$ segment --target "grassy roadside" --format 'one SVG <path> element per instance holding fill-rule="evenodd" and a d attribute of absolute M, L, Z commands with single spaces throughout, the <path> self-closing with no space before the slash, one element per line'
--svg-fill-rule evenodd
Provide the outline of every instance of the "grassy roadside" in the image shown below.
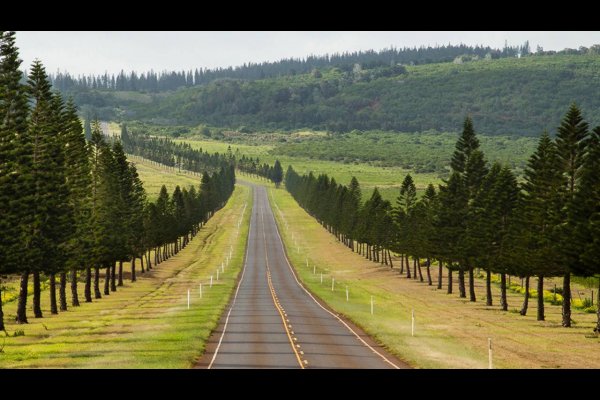
<path fill-rule="evenodd" d="M 177 255 L 159 265 L 151 273 L 139 274 L 135 284 L 125 281 L 125 286 L 107 296 L 54 316 L 50 315 L 47 293 L 42 296 L 43 319 L 36 319 L 31 316 L 27 325 L 17 325 L 13 323 L 17 302 L 7 304 L 4 311 L 10 337 L 0 338 L 0 368 L 187 368 L 193 366 L 204 350 L 205 343 L 227 304 L 243 262 L 252 204 L 252 196 L 248 187 L 237 185 L 233 195 L 225 207 L 212 218 L 188 246 Z M 229 252 L 233 245 L 232 259 L 216 282 L 216 271 Z M 187 290 L 191 289 L 191 308 L 187 309 Z M 13 336 L 17 330 L 24 330 L 24 336 Z M 209 289 L 210 275 L 214 275 L 213 287 Z M 239 230 L 235 229 L 243 214 L 243 220 Z M 200 299 L 199 286 L 201 282 L 203 295 Z M 79 289 L 83 294 L 83 285 Z"/>
<path fill-rule="evenodd" d="M 502 312 L 497 304 L 498 290 L 494 289 L 496 306 L 486 307 L 482 299 L 484 295 L 483 281 L 479 279 L 477 288 L 478 302 L 472 303 L 459 298 L 457 294 L 447 295 L 445 289 L 441 291 L 422 283 L 399 276 L 397 269 L 392 270 L 366 260 L 343 246 L 300 207 L 284 189 L 276 190 L 270 185 L 269 196 L 292 264 L 307 287 L 337 311 L 351 319 L 392 352 L 416 367 L 425 368 L 488 368 L 487 338 L 492 338 L 494 347 L 494 368 L 600 368 L 600 357 L 598 352 L 599 338 L 590 336 L 596 315 L 575 311 L 573 317 L 576 323 L 572 329 L 560 328 L 560 306 L 546 306 L 547 322 L 535 321 L 535 304 L 532 300 L 529 315 L 522 317 L 515 313 L 522 303 L 522 295 L 509 292 L 510 311 Z M 416 318 L 416 334 L 411 337 L 411 313 L 414 309 Z M 374 315 L 370 314 L 371 295 L 374 300 Z M 331 290 L 331 277 L 335 277 L 335 291 Z M 349 302 L 346 301 L 346 285 L 349 289 Z M 323 285 L 319 282 L 323 272 Z"/>

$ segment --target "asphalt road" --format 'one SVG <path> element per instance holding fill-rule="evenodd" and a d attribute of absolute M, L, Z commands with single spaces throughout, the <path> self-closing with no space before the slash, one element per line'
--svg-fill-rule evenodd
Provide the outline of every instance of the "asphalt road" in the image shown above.
<path fill-rule="evenodd" d="M 267 196 L 266 187 L 253 185 L 254 199 L 244 268 L 233 299 L 224 314 L 218 327 L 207 344 L 207 351 L 196 367 L 203 368 L 408 368 L 406 365 L 386 352 L 359 329 L 347 321 L 343 321 L 321 304 L 301 286 L 287 260 L 284 249 Z"/>

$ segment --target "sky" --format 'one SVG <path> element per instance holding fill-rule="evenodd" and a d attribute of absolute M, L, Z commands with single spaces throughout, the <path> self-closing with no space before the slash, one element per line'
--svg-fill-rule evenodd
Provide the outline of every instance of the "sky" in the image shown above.
<path fill-rule="evenodd" d="M 275 61 L 284 58 L 302 58 L 312 54 L 317 55 L 328 53 L 396 47 L 406 47 L 449 44 L 486 45 L 496 48 L 502 48 L 506 40 L 509 45 L 520 45 L 529 40 L 531 49 L 535 50 L 538 44 L 546 50 L 557 50 L 600 44 L 600 31 L 594 32 L 473 31 L 416 31 L 379 31 L 265 32 L 232 32 L 228 31 L 182 32 L 123 31 L 107 32 L 19 31 L 17 35 L 17 43 L 25 70 L 37 58 L 41 60 L 49 73 L 67 71 L 74 75 L 83 74 L 117 73 L 121 70 L 143 72 L 153 69 L 157 71 L 236 66 L 248 62 Z"/>

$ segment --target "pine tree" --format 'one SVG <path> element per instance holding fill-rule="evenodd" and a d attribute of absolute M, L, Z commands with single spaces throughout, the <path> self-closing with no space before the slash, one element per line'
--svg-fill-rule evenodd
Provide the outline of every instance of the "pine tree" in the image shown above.
<path fill-rule="evenodd" d="M 30 144 L 28 139 L 27 124 L 28 107 L 26 89 L 20 82 L 23 76 L 19 69 L 21 62 L 18 57 L 18 50 L 15 45 L 15 33 L 0 31 L 0 216 L 0 276 L 10 273 L 22 272 L 22 280 L 25 276 L 25 297 L 27 285 L 28 271 L 23 272 L 24 266 L 20 262 L 21 246 L 25 231 L 22 218 L 29 211 L 22 207 L 27 190 L 24 186 L 28 183 L 27 178 Z M 20 306 L 16 322 L 27 323 L 24 304 L 20 295 Z M 0 330 L 4 330 L 2 303 L 2 293 L 0 292 Z M 0 277 L 0 291 L 3 286 Z"/>
<path fill-rule="evenodd" d="M 556 231 L 556 238 L 560 244 L 563 261 L 569 269 L 563 277 L 563 287 L 562 326 L 571 327 L 571 297 L 570 282 L 571 270 L 578 262 L 578 255 L 575 246 L 571 243 L 570 232 L 562 227 L 566 226 L 569 210 L 573 205 L 573 201 L 576 191 L 578 190 L 582 167 L 584 161 L 588 136 L 588 124 L 584 121 L 580 111 L 576 104 L 572 104 L 569 110 L 563 119 L 557 133 L 556 142 L 565 182 L 562 224 Z"/>
<path fill-rule="evenodd" d="M 39 61 L 35 61 L 32 66 L 28 81 L 29 90 L 35 102 L 29 121 L 29 135 L 32 145 L 31 182 L 33 201 L 29 210 L 30 216 L 27 222 L 28 234 L 26 249 L 26 262 L 33 271 L 33 309 L 35 318 L 42 318 L 40 303 L 40 272 L 45 271 L 53 274 L 61 263 L 62 231 L 62 218 L 65 208 L 64 155 L 57 125 L 61 118 L 57 115 L 59 107 L 53 103 L 53 97 L 50 91 L 50 84 L 44 68 Z"/>
<path fill-rule="evenodd" d="M 275 185 L 278 189 L 283 179 L 283 172 L 282 167 L 279 161 L 280 160 L 276 160 L 273 169 L 272 177 L 271 179 L 275 184 Z"/>
<path fill-rule="evenodd" d="M 561 223 L 561 201 L 564 181 L 561 170 L 556 146 L 546 131 L 540 137 L 536 150 L 529 160 L 524 175 L 523 192 L 523 218 L 520 224 L 519 239 L 515 251 L 530 275 L 538 275 L 537 320 L 545 320 L 544 309 L 543 288 L 544 278 L 559 275 L 564 275 L 564 267 L 560 261 L 560 255 L 554 240 L 553 230 Z"/>
<path fill-rule="evenodd" d="M 90 255 L 92 248 L 92 238 L 90 233 L 91 189 L 90 164 L 90 155 L 83 132 L 82 126 L 72 99 L 67 102 L 64 115 L 65 127 L 63 136 L 65 152 L 65 177 L 68 190 L 68 203 L 72 215 L 74 226 L 67 244 L 68 262 L 67 266 L 71 271 L 71 304 L 79 307 L 79 301 L 77 289 L 77 271 L 83 269 L 92 262 Z"/>
<path fill-rule="evenodd" d="M 478 191 L 482 181 L 487 172 L 486 162 L 483 154 L 479 149 L 480 143 L 475 133 L 472 121 L 470 117 L 466 117 L 464 123 L 462 132 L 456 144 L 456 147 L 451 160 L 451 167 L 464 181 L 463 189 L 467 200 L 467 214 L 469 205 L 472 203 Z M 470 301 L 476 301 L 474 286 L 474 281 L 473 266 L 469 264 L 469 254 L 464 250 L 466 243 L 459 242 L 456 250 L 458 258 L 459 286 L 460 297 L 466 297 L 464 275 L 464 271 L 469 271 L 469 283 Z M 468 237 L 464 235 L 460 236 L 464 238 Z"/>
<path fill-rule="evenodd" d="M 574 272 L 584 276 L 589 276 L 600 273 L 599 261 L 600 257 L 600 176 L 598 172 L 600 168 L 600 127 L 596 127 L 592 132 L 588 144 L 588 150 L 581 168 L 581 179 L 579 187 L 574 196 L 574 201 L 569 214 L 569 231 L 574 234 L 570 239 L 577 248 L 580 255 L 578 260 L 572 267 Z M 594 332 L 600 332 L 600 304 L 599 302 L 597 314 L 598 318 Z"/>

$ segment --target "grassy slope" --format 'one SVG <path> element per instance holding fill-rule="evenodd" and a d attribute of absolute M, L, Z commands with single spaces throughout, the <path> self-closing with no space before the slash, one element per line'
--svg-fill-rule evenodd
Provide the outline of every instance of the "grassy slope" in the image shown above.
<path fill-rule="evenodd" d="M 163 184 L 171 195 L 178 184 L 182 188 L 187 188 L 192 185 L 196 186 L 196 190 L 199 190 L 201 176 L 193 174 L 189 172 L 179 171 L 167 168 L 163 166 L 159 166 L 143 158 L 129 155 L 127 159 L 135 164 L 139 175 L 144 185 L 149 200 L 153 201 L 157 198 Z"/>
<path fill-rule="evenodd" d="M 499 289 L 494 287 L 495 306 L 485 307 L 483 280 L 477 280 L 478 303 L 472 303 L 458 298 L 457 294 L 447 296 L 445 288 L 440 291 L 421 283 L 399 276 L 397 269 L 391 270 L 366 260 L 343 246 L 300 207 L 284 189 L 268 191 L 291 261 L 303 282 L 316 294 L 338 312 L 342 313 L 361 326 L 391 351 L 415 366 L 427 368 L 487 368 L 487 339 L 492 337 L 494 348 L 494 367 L 502 368 L 600 368 L 599 339 L 586 337 L 592 330 L 596 315 L 573 310 L 573 317 L 576 323 L 572 329 L 560 328 L 560 307 L 547 305 L 547 322 L 535 322 L 535 301 L 530 302 L 529 314 L 524 318 L 515 313 L 522 303 L 522 296 L 509 291 L 510 312 L 502 312 L 498 307 Z M 411 338 L 411 312 L 414 308 L 416 316 L 416 336 Z M 370 315 L 370 296 L 374 296 L 375 316 Z M 346 303 L 345 294 L 346 284 L 350 292 L 350 301 Z M 335 277 L 336 289 L 331 291 L 331 276 Z M 432 269 L 434 281 L 437 277 L 437 267 Z M 320 273 L 324 273 L 324 284 L 320 285 Z M 313 265 L 318 266 L 313 276 Z M 295 242 L 301 248 L 298 254 Z M 310 264 L 306 268 L 307 257 Z"/>
<path fill-rule="evenodd" d="M 412 132 L 434 129 L 440 131 L 455 131 L 461 128 L 464 115 L 471 114 L 479 131 L 491 134 L 537 135 L 544 129 L 554 130 L 571 102 L 575 101 L 582 106 L 587 119 L 594 125 L 600 122 L 598 111 L 600 103 L 596 94 L 600 86 L 599 57 L 595 55 L 578 56 L 556 55 L 480 61 L 461 64 L 446 63 L 410 66 L 407 75 L 351 83 L 356 77 L 335 70 L 323 71 L 323 78 L 316 78 L 311 74 L 302 74 L 249 82 L 223 81 L 155 96 L 156 101 L 150 104 L 141 102 L 124 105 L 134 119 L 153 119 L 165 117 L 176 123 L 204 123 L 233 127 L 248 126 L 259 129 L 330 129 L 337 126 L 346 131 L 354 129 L 381 129 Z M 293 93 L 287 101 L 279 101 L 279 94 L 283 89 Z M 328 95 L 321 89 L 323 85 L 337 88 Z"/>
<path fill-rule="evenodd" d="M 149 273 L 141 274 L 138 267 L 138 280 L 134 285 L 126 280 L 124 287 L 100 300 L 96 300 L 55 316 L 50 315 L 47 291 L 42 296 L 43 319 L 36 319 L 30 315 L 28 325 L 18 326 L 13 323 L 17 302 L 6 304 L 4 310 L 8 333 L 12 334 L 17 330 L 23 330 L 26 336 L 2 338 L 0 342 L 3 351 L 0 355 L 0 368 L 62 368 L 186 368 L 192 366 L 202 353 L 205 342 L 216 325 L 229 298 L 243 262 L 252 198 L 247 187 L 238 185 L 228 204 L 213 217 L 188 246 L 176 256 L 161 264 Z M 233 258 L 221 278 L 212 288 L 208 287 L 210 276 L 225 257 L 231 244 L 233 247 Z M 248 205 L 239 233 L 234 229 L 246 204 Z M 186 309 L 187 289 L 192 289 L 192 308 Z M 199 298 L 199 283 L 203 283 L 203 299 Z M 129 271 L 129 265 L 125 263 L 125 271 Z M 78 289 L 83 294 L 83 284 Z"/>

